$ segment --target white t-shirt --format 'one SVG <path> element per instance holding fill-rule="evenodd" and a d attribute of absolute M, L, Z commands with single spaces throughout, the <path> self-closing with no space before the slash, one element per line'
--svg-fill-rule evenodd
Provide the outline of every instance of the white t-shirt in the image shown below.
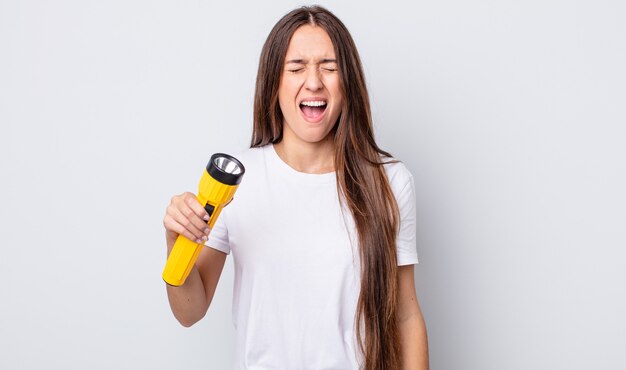
<path fill-rule="evenodd" d="M 363 358 L 358 350 L 355 331 L 355 316 L 360 287 L 360 263 L 354 222 L 348 209 L 341 206 L 337 191 L 335 173 L 309 174 L 298 172 L 282 161 L 271 144 L 261 148 L 253 148 L 236 156 L 244 165 L 246 172 L 232 203 L 223 210 L 210 235 L 207 245 L 228 254 L 232 252 L 235 270 L 233 302 L 233 318 L 236 334 L 234 369 L 254 370 L 285 369 L 291 370 L 358 369 Z M 399 206 L 401 218 L 399 234 L 397 238 L 397 254 L 398 266 L 418 263 L 415 234 L 415 201 L 412 175 L 402 163 L 385 164 L 385 169 Z"/>

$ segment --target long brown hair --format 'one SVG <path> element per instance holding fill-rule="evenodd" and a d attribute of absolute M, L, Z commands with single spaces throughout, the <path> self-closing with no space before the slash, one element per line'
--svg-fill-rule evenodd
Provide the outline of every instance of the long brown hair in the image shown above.
<path fill-rule="evenodd" d="M 299 27 L 307 24 L 320 27 L 326 31 L 332 41 L 338 64 L 344 100 L 342 111 L 333 131 L 335 152 L 334 157 L 339 196 L 348 207 L 354 219 L 358 235 L 361 264 L 361 287 L 355 319 L 357 339 L 365 360 L 364 370 L 392 370 L 400 367 L 400 349 L 396 315 L 397 280 L 396 237 L 399 221 L 398 207 L 382 165 L 381 156 L 391 158 L 390 154 L 380 149 L 374 140 L 369 99 L 359 56 L 354 42 L 344 24 L 328 10 L 318 6 L 296 8 L 279 20 L 270 33 L 262 49 L 257 78 L 254 105 L 254 124 L 251 147 L 257 147 L 280 142 L 282 138 L 283 118 L 278 101 L 278 91 L 286 54 L 291 36 Z"/>

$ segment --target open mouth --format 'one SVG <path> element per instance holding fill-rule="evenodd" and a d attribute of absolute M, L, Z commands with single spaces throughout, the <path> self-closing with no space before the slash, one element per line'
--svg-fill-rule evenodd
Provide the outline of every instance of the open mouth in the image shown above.
<path fill-rule="evenodd" d="M 316 100 L 312 101 L 304 101 L 299 104 L 300 108 L 304 116 L 308 119 L 315 120 L 321 117 L 324 113 L 327 106 L 327 102 L 323 100 Z"/>

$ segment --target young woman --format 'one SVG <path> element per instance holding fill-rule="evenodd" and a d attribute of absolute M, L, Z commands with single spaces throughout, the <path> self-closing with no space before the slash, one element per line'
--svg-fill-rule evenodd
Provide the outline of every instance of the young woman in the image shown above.
<path fill-rule="evenodd" d="M 415 292 L 413 266 L 417 261 L 415 241 L 415 204 L 413 179 L 406 167 L 376 145 L 373 135 L 369 102 L 362 69 L 355 45 L 345 26 L 331 13 L 322 7 L 303 7 L 290 12 L 277 23 L 267 38 L 260 58 L 254 107 L 254 124 L 251 149 L 235 156 L 246 166 L 246 175 L 236 194 L 236 201 L 225 208 L 210 235 L 206 225 L 207 214 L 191 192 L 172 197 L 164 219 L 168 252 L 180 233 L 193 240 L 208 241 L 186 282 L 180 287 L 167 286 L 169 301 L 175 317 L 185 326 L 191 326 L 205 315 L 214 294 L 227 254 L 233 253 L 235 272 L 233 316 L 236 330 L 235 369 L 428 369 L 426 330 Z"/>

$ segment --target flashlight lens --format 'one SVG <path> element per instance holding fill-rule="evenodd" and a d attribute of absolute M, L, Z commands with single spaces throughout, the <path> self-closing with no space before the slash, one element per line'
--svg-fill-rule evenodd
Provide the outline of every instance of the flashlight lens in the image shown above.
<path fill-rule="evenodd" d="M 229 174 L 238 175 L 242 173 L 242 170 L 240 166 L 235 162 L 226 157 L 219 157 L 214 159 L 214 165 L 217 167 L 222 171 Z"/>
<path fill-rule="evenodd" d="M 207 165 L 206 170 L 210 176 L 219 182 L 231 186 L 239 184 L 245 172 L 245 168 L 241 162 L 235 158 L 227 154 L 221 153 L 214 153 L 211 157 Z"/>

